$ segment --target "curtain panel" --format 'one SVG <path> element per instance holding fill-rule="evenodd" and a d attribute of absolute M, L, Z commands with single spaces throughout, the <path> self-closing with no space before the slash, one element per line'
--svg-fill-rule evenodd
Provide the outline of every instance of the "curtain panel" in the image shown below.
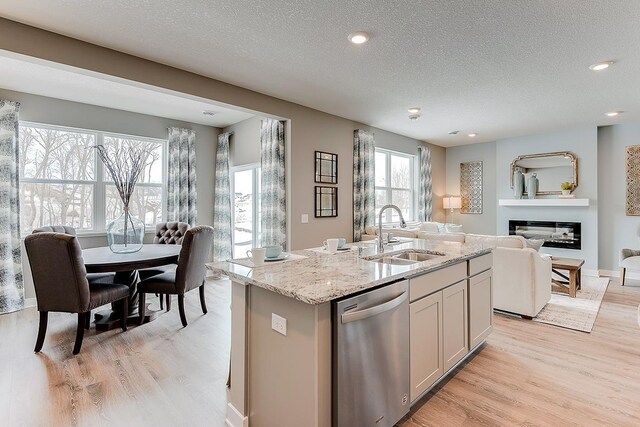
<path fill-rule="evenodd" d="M 218 137 L 216 156 L 214 209 L 214 244 L 213 255 L 214 261 L 223 261 L 232 257 L 232 224 L 231 201 L 230 171 L 229 168 L 229 149 L 230 133 L 222 133 Z"/>
<path fill-rule="evenodd" d="M 419 148 L 419 182 L 418 205 L 418 221 L 431 221 L 432 217 L 432 207 L 433 203 L 432 186 L 432 176 L 431 153 L 430 148 L 421 146 Z"/>
<path fill-rule="evenodd" d="M 375 143 L 373 133 L 363 130 L 354 130 L 353 173 L 353 202 L 354 206 L 353 217 L 353 224 L 354 242 L 360 241 L 366 226 L 374 225 L 375 209 Z"/>
<path fill-rule="evenodd" d="M 287 237 L 286 232 L 286 210 L 285 145 L 284 122 L 271 119 L 264 119 L 261 124 L 261 192 L 260 196 L 261 226 L 261 241 L 263 246 L 270 245 L 280 245 L 286 250 Z"/>
<path fill-rule="evenodd" d="M 18 117 L 20 104 L 12 101 L 0 100 L 0 313 L 8 313 L 24 308 L 24 292 L 21 261 L 20 244 L 19 177 L 18 163 L 19 151 L 18 135 L 19 129 Z"/>
<path fill-rule="evenodd" d="M 192 226 L 196 225 L 197 215 L 196 166 L 195 139 L 196 136 L 194 130 L 171 127 L 168 131 L 168 174 L 167 197 L 167 220 L 185 222 Z"/>

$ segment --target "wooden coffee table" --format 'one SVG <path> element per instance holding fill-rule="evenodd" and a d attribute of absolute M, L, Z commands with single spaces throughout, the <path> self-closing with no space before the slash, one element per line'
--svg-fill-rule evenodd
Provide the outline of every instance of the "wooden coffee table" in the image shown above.
<path fill-rule="evenodd" d="M 556 292 L 565 293 L 574 298 L 576 297 L 576 291 L 581 288 L 581 268 L 585 261 L 586 260 L 558 257 L 552 257 L 552 272 L 563 279 L 556 279 L 552 277 L 552 290 Z M 568 271 L 569 276 L 559 271 L 560 270 Z"/>

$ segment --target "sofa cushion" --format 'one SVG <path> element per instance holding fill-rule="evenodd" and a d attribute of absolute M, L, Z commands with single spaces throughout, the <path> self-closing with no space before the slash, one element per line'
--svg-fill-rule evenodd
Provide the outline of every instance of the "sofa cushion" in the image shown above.
<path fill-rule="evenodd" d="M 479 244 L 495 248 L 497 247 L 521 249 L 525 247 L 524 240 L 521 236 L 497 236 L 481 235 L 467 234 L 466 236 L 465 243 L 474 244 Z"/>
<path fill-rule="evenodd" d="M 382 231 L 384 233 L 392 233 L 394 237 L 401 237 L 416 238 L 419 230 L 416 228 L 383 228 Z"/>

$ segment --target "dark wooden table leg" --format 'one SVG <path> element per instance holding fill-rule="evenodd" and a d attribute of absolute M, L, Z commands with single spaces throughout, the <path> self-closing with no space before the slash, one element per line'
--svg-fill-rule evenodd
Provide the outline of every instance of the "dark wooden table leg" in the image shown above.
<path fill-rule="evenodd" d="M 127 285 L 129 288 L 128 313 L 128 324 L 139 324 L 138 306 L 139 296 L 137 289 L 137 285 L 140 280 L 137 269 L 132 271 L 117 272 L 114 279 L 114 283 Z M 95 314 L 95 323 L 97 331 L 105 331 L 121 327 L 122 308 L 119 302 L 114 302 L 110 310 L 104 310 Z M 144 323 L 155 320 L 160 312 L 159 310 L 152 310 L 149 308 L 150 304 L 147 304 L 145 311 L 145 318 Z"/>

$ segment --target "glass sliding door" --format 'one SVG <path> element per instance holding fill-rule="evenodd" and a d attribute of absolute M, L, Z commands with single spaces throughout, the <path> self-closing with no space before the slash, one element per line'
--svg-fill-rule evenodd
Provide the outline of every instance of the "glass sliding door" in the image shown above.
<path fill-rule="evenodd" d="M 252 248 L 260 245 L 260 197 L 259 193 L 260 189 L 260 165 L 247 165 L 231 168 L 232 187 L 233 191 L 232 200 L 233 223 L 232 230 L 232 236 L 233 258 L 239 258 L 246 257 L 246 251 Z"/>

